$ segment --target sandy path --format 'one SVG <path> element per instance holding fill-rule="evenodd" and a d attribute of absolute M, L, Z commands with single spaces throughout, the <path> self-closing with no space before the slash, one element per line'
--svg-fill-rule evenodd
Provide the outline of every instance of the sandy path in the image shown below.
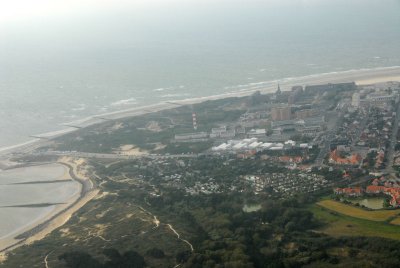
<path fill-rule="evenodd" d="M 50 252 L 45 256 L 44 260 L 45 266 L 45 268 L 49 268 L 48 262 L 48 258 L 49 256 L 54 250 Z"/>
<path fill-rule="evenodd" d="M 181 238 L 179 233 L 173 228 L 171 224 L 166 224 L 169 228 L 177 237 L 177 238 L 188 245 L 189 245 L 190 248 L 193 253 L 194 249 L 194 248 L 192 244 L 186 240 Z"/>

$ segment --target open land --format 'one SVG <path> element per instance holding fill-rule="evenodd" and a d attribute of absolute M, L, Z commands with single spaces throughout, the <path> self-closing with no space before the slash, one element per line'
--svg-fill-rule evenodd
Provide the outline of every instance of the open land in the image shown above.
<path fill-rule="evenodd" d="M 391 239 L 400 240 L 399 227 L 389 224 L 385 221 L 367 220 L 361 218 L 349 216 L 334 211 L 317 206 L 312 206 L 311 210 L 317 218 L 324 222 L 326 225 L 318 230 L 318 232 L 322 232 L 331 236 L 336 237 L 350 236 L 355 237 L 363 236 L 374 237 L 381 237 Z"/>
<path fill-rule="evenodd" d="M 386 221 L 399 215 L 400 211 L 396 210 L 380 210 L 370 211 L 341 203 L 333 200 L 324 200 L 317 203 L 318 206 L 322 207 L 335 212 L 349 216 L 362 219 L 374 221 Z"/>

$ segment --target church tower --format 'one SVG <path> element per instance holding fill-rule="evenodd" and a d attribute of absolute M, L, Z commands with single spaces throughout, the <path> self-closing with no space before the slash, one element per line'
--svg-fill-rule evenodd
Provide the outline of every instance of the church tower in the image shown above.
<path fill-rule="evenodd" d="M 277 96 L 281 94 L 280 84 L 278 82 L 278 87 L 276 93 Z"/>

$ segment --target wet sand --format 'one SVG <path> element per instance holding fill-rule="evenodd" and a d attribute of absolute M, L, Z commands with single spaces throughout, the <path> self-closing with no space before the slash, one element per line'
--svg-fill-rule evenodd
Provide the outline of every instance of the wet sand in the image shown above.
<path fill-rule="evenodd" d="M 33 174 L 32 179 L 40 182 L 40 178 L 46 183 L 50 177 L 59 182 L 50 183 L 53 185 L 64 183 L 67 178 L 71 183 L 75 184 L 75 188 L 73 192 L 69 191 L 62 196 L 63 192 L 54 192 L 54 196 L 51 196 L 46 200 L 52 202 L 62 199 L 63 203 L 59 204 L 42 207 L 14 207 L 0 208 L 0 213 L 7 213 L 11 214 L 0 224 L 7 225 L 8 230 L 2 230 L 9 233 L 0 237 L 0 252 L 8 251 L 24 244 L 28 244 L 41 239 L 54 230 L 67 222 L 72 215 L 95 196 L 97 195 L 98 191 L 94 190 L 94 186 L 80 167 L 84 162 L 77 162 L 71 159 L 63 159 L 58 163 L 47 165 L 20 168 L 0 173 L 0 182 L 27 181 L 26 174 L 28 173 Z M 15 225 L 7 224 L 7 220 L 11 222 L 16 218 Z M 21 200 L 15 200 L 15 205 L 20 205 Z M 36 176 L 41 173 L 48 175 L 44 177 Z M 31 200 L 32 204 L 37 204 L 37 200 Z M 35 183 L 34 186 L 41 186 L 42 183 Z M 59 188 L 65 188 L 65 185 L 59 185 Z M 84 189 L 84 184 L 90 185 Z M 23 203 L 28 200 L 22 200 Z M 34 184 L 26 184 L 31 186 Z M 43 189 L 47 192 L 49 190 Z"/>

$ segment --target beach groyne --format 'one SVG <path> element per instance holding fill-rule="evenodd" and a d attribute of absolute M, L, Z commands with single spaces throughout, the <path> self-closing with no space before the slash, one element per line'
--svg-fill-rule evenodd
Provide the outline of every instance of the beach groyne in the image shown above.
<path fill-rule="evenodd" d="M 88 177 L 84 179 L 79 177 L 74 171 L 74 167 L 68 163 L 62 162 L 56 162 L 59 164 L 66 166 L 68 170 L 70 177 L 81 185 L 81 189 L 78 198 L 66 207 L 50 217 L 43 222 L 26 231 L 23 232 L 15 236 L 14 239 L 18 241 L 0 249 L 0 253 L 5 253 L 27 243 L 31 239 L 33 241 L 40 239 L 32 239 L 35 236 L 42 233 L 42 236 L 46 235 L 57 228 L 63 225 L 70 217 L 74 213 L 95 196 L 98 192 L 96 185 L 92 180 L 92 178 Z M 64 216 L 65 220 L 61 224 L 57 224 L 52 228 L 48 229 L 55 221 Z"/>

